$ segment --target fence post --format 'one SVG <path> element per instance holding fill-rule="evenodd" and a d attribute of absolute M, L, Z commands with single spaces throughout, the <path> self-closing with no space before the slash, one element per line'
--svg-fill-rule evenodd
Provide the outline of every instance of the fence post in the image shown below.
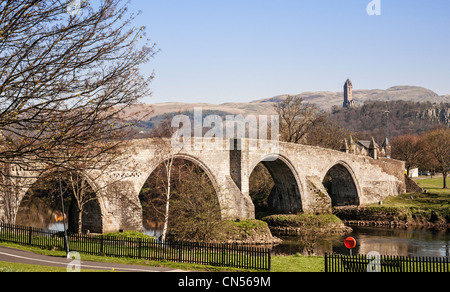
<path fill-rule="evenodd" d="M 138 240 L 139 244 L 138 257 L 140 260 L 142 257 L 142 238 L 139 238 Z"/>
<path fill-rule="evenodd" d="M 328 273 L 328 255 L 329 254 L 325 253 L 325 273 Z"/>
<path fill-rule="evenodd" d="M 100 253 L 103 254 L 104 254 L 103 247 L 104 242 L 104 238 L 102 234 L 100 237 Z"/>
<path fill-rule="evenodd" d="M 29 227 L 29 234 L 28 232 L 29 238 L 28 243 L 31 247 L 32 241 L 32 227 Z"/>
<path fill-rule="evenodd" d="M 271 271 L 271 250 L 269 247 L 268 252 L 268 271 Z"/>

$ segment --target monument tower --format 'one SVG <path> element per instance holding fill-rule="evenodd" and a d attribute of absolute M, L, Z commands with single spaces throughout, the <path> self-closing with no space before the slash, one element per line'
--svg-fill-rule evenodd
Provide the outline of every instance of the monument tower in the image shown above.
<path fill-rule="evenodd" d="M 343 107 L 345 108 L 349 108 L 353 107 L 354 103 L 353 98 L 353 91 L 352 93 L 353 87 L 352 83 L 348 78 L 346 82 L 344 85 L 344 100 Z"/>

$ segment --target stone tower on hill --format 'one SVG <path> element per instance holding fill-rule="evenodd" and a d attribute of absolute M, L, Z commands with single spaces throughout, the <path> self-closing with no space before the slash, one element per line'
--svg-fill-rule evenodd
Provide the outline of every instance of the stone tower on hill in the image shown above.
<path fill-rule="evenodd" d="M 344 100 L 343 107 L 345 108 L 349 108 L 353 107 L 354 103 L 353 98 L 353 91 L 352 93 L 353 87 L 352 83 L 348 78 L 344 86 Z"/>

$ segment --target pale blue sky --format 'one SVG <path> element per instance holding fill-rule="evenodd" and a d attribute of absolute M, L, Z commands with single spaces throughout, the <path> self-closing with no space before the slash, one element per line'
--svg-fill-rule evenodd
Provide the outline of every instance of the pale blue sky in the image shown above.
<path fill-rule="evenodd" d="M 148 35 L 162 51 L 142 69 L 147 72 L 155 71 L 156 77 L 151 86 L 154 96 L 144 101 L 149 103 L 172 102 L 206 102 L 218 104 L 228 102 L 250 101 L 282 94 L 295 94 L 307 91 L 341 91 L 347 76 L 353 81 L 355 89 L 385 89 L 395 85 L 413 85 L 426 87 L 440 94 L 450 94 L 450 0 L 381 0 L 381 16 L 370 16 L 365 12 L 370 0 L 141 0 L 131 0 L 130 10 L 141 10 L 142 14 L 135 23 L 146 26 Z"/>

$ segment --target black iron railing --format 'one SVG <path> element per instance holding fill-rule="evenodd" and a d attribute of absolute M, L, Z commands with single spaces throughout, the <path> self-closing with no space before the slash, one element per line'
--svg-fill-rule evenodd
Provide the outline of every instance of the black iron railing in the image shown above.
<path fill-rule="evenodd" d="M 202 243 L 188 242 L 168 242 L 162 243 L 152 239 L 140 238 L 125 238 L 109 237 L 101 235 L 89 235 L 69 234 L 68 239 L 70 251 L 75 251 L 81 254 L 101 255 L 115 257 L 127 257 L 135 259 L 143 259 L 155 261 L 166 261 L 225 267 L 233 267 L 238 268 L 270 271 L 271 267 L 271 250 L 266 248 L 251 247 L 228 244 Z M 0 241 L 3 241 L 49 249 L 57 248 L 65 249 L 64 233 L 60 232 L 30 227 L 19 226 L 7 224 L 0 224 Z"/>
<path fill-rule="evenodd" d="M 450 272 L 450 263 L 448 257 L 442 257 L 438 258 L 434 257 L 416 257 L 394 256 L 378 255 L 374 256 L 360 255 L 350 256 L 335 254 L 325 254 L 325 272 L 404 272 Z"/>

